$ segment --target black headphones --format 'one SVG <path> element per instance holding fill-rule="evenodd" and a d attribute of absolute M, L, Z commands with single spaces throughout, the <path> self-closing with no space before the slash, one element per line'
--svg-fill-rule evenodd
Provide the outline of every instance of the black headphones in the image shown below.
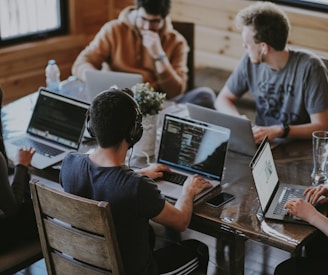
<path fill-rule="evenodd" d="M 130 148 L 141 139 L 143 133 L 142 118 L 142 114 L 141 112 L 138 104 L 133 97 L 123 90 L 123 91 L 112 89 L 114 90 L 110 90 L 106 91 L 109 92 L 119 96 L 123 96 L 126 99 L 132 104 L 135 111 L 136 115 L 135 123 L 131 129 L 127 134 L 125 138 L 128 143 Z M 86 116 L 87 117 L 86 122 L 86 127 L 91 137 L 95 137 L 90 120 L 90 112 L 88 109 Z"/>

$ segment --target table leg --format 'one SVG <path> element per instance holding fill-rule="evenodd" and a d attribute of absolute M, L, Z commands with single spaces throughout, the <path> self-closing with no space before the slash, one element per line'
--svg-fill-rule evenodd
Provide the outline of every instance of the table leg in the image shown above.
<path fill-rule="evenodd" d="M 244 275 L 245 248 L 245 244 L 246 238 L 229 232 L 219 232 L 220 236 L 217 239 L 217 261 L 219 266 L 223 267 L 229 272 L 226 274 L 237 275 Z M 228 248 L 228 266 L 226 259 L 226 248 Z"/>

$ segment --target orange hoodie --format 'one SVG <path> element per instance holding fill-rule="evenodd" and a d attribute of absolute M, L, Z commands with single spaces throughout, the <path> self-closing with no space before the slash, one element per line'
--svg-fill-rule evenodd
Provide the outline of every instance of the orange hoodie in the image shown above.
<path fill-rule="evenodd" d="M 119 18 L 108 22 L 103 26 L 90 43 L 79 55 L 75 61 L 72 68 L 72 73 L 80 79 L 84 81 L 84 69 L 103 69 L 106 63 L 110 70 L 143 74 L 143 82 L 149 82 L 154 89 L 167 93 L 167 100 L 185 92 L 187 79 L 187 57 L 189 48 L 185 39 L 181 34 L 174 30 L 170 19 L 167 15 L 163 28 L 159 32 L 163 48 L 172 66 L 173 70 L 167 70 L 160 74 L 156 73 L 155 63 L 153 59 L 149 54 L 147 50 L 142 44 L 142 39 L 138 30 L 134 24 L 128 19 L 128 14 L 135 8 L 130 6 L 121 11 Z"/>

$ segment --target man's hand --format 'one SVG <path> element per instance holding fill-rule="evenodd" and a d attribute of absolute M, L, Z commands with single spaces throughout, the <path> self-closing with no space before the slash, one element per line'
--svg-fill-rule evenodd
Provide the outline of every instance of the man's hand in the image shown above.
<path fill-rule="evenodd" d="M 274 140 L 274 139 L 279 137 L 283 134 L 283 130 L 281 126 L 279 125 L 274 125 L 272 126 L 266 126 L 268 127 L 260 126 L 255 126 L 251 129 L 253 130 L 253 135 L 256 143 L 259 143 L 267 136 L 270 141 Z"/>
<path fill-rule="evenodd" d="M 308 202 L 305 201 L 305 200 L 298 198 L 292 198 L 294 199 L 290 199 L 285 205 L 285 208 L 288 209 L 288 213 L 289 213 L 302 219 L 303 220 L 310 222 L 310 220 L 311 218 L 316 216 L 317 212 L 317 211 L 313 205 Z"/>
<path fill-rule="evenodd" d="M 171 172 L 171 170 L 166 165 L 160 164 L 151 164 L 150 166 L 141 169 L 136 171 L 136 172 L 140 174 L 145 175 L 153 179 L 155 179 L 163 177 L 163 172 Z"/>
<path fill-rule="evenodd" d="M 193 196 L 195 196 L 202 192 L 204 190 L 209 188 L 213 186 L 210 182 L 201 177 L 200 175 L 196 174 L 192 176 L 190 176 L 188 177 L 183 186 L 183 190 L 188 193 L 190 192 Z"/>
<path fill-rule="evenodd" d="M 323 185 L 319 185 L 319 186 L 307 188 L 304 192 L 304 196 L 306 196 L 306 200 L 313 205 L 323 196 L 327 198 L 325 198 L 320 200 L 320 203 L 323 203 L 328 201 L 328 197 L 327 199 L 328 193 L 328 188 Z"/>
<path fill-rule="evenodd" d="M 30 148 L 19 148 L 16 156 L 14 162 L 15 165 L 17 165 L 19 164 L 27 167 L 28 166 L 30 165 L 32 158 L 35 153 L 35 151 L 33 148 L 29 147 Z"/>
<path fill-rule="evenodd" d="M 153 58 L 154 59 L 158 58 L 160 55 L 164 53 L 164 51 L 161 44 L 160 38 L 158 33 L 153 31 L 147 30 L 142 30 L 141 33 L 143 40 L 143 46 L 147 49 L 149 53 Z"/>

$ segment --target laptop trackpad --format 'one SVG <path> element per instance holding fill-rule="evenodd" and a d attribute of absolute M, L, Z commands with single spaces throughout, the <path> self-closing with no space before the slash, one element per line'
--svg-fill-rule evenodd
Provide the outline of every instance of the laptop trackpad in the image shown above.
<path fill-rule="evenodd" d="M 182 187 L 182 186 L 168 182 L 159 182 L 158 185 L 158 187 L 165 196 L 175 198 L 176 198 L 178 194 L 178 198 L 180 193 L 181 193 Z"/>

